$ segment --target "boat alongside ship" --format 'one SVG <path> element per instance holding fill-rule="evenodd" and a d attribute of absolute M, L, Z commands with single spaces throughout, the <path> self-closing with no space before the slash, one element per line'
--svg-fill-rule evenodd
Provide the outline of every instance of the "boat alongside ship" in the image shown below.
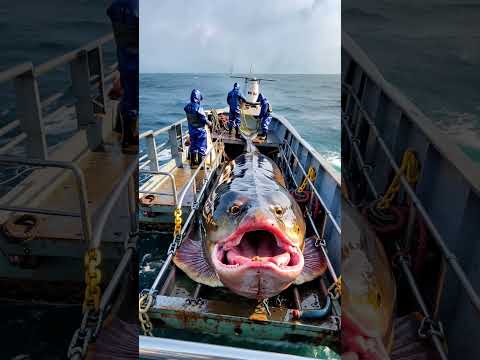
<path fill-rule="evenodd" d="M 184 132 L 186 118 L 156 131 L 148 131 L 140 135 L 142 150 L 140 154 L 140 177 L 139 204 L 140 238 L 154 238 L 154 242 L 161 250 L 155 254 L 160 260 L 158 273 L 142 282 L 139 300 L 140 318 L 144 336 L 140 336 L 140 357 L 145 358 L 181 358 L 185 347 L 192 345 L 191 340 L 205 339 L 188 353 L 188 358 L 195 359 L 217 351 L 227 357 L 229 350 L 237 354 L 231 358 L 278 356 L 278 352 L 321 358 L 339 358 L 341 317 L 339 282 L 341 258 L 340 199 L 341 195 L 339 174 L 301 137 L 287 119 L 274 113 L 267 140 L 255 144 L 259 151 L 274 161 L 282 171 L 288 188 L 301 204 L 307 224 L 307 236 L 316 236 L 318 249 L 328 257 L 328 269 L 323 276 L 303 285 L 292 285 L 277 296 L 260 302 L 235 295 L 225 288 L 213 288 L 193 282 L 171 261 L 186 234 L 199 225 L 200 210 L 209 193 L 215 186 L 226 164 L 244 151 L 245 141 L 229 135 L 226 129 L 227 109 L 213 109 L 205 112 L 214 125 L 208 132 L 208 152 L 203 162 L 196 168 L 191 168 L 187 160 L 187 136 Z M 252 136 L 257 130 L 259 108 L 251 107 L 242 111 L 241 132 Z M 140 265 L 141 278 L 151 272 L 150 255 L 147 250 Z M 252 353 L 253 349 L 267 351 L 267 353 Z M 258 91 L 258 82 L 252 78 L 253 85 Z M 175 338 L 174 346 L 168 342 Z M 229 347 L 217 347 L 228 343 Z"/>

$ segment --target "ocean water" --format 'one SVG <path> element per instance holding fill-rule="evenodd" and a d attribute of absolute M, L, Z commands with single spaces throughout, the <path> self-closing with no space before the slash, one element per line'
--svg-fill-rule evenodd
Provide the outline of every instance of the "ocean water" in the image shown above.
<path fill-rule="evenodd" d="M 437 0 L 415 1 L 381 1 L 365 0 L 360 3 L 352 0 L 343 0 L 342 5 L 342 30 L 347 32 L 363 49 L 383 74 L 385 78 L 398 88 L 420 108 L 444 134 L 448 135 L 475 163 L 480 164 L 480 28 L 477 23 L 480 18 L 480 4 L 476 1 Z"/>
<path fill-rule="evenodd" d="M 340 171 L 340 75 L 257 75 L 257 77 L 264 77 L 277 80 L 273 82 L 262 82 L 260 90 L 270 101 L 273 111 L 286 117 L 296 128 L 299 133 L 325 158 L 331 163 L 336 170 Z M 140 131 L 158 129 L 180 119 L 185 116 L 183 109 L 185 105 L 189 100 L 191 89 L 196 88 L 202 92 L 204 99 L 202 103 L 205 109 L 214 108 L 222 108 L 227 106 L 226 97 L 236 79 L 232 79 L 228 74 L 140 74 Z M 239 84 L 243 86 L 243 81 L 239 79 Z"/>

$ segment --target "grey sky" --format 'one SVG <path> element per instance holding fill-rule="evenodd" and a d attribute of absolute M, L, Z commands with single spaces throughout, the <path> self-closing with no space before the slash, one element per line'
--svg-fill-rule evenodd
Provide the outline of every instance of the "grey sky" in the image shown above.
<path fill-rule="evenodd" d="M 235 73 L 248 72 L 253 63 L 255 73 L 339 73 L 341 36 L 340 23 L 340 0 L 239 0 L 235 1 L 219 0 L 140 0 L 140 60 L 141 72 L 229 72 L 232 66 Z"/>

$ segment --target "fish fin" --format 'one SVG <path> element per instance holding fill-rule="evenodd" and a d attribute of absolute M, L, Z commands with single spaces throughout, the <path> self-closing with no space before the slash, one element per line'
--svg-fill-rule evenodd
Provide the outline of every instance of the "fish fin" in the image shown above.
<path fill-rule="evenodd" d="M 223 286 L 216 273 L 211 266 L 204 254 L 204 250 L 202 246 L 202 242 L 194 240 L 191 236 L 187 236 L 182 242 L 180 246 L 177 250 L 176 254 L 173 260 L 176 266 L 186 273 L 191 279 L 199 283 L 213 287 L 218 287 Z"/>
<path fill-rule="evenodd" d="M 303 253 L 304 259 L 304 267 L 301 274 L 297 278 L 294 283 L 297 285 L 299 285 L 312 280 L 323 274 L 327 268 L 327 263 L 324 255 L 320 247 L 315 246 L 316 237 L 310 237 L 305 240 L 305 245 Z"/>

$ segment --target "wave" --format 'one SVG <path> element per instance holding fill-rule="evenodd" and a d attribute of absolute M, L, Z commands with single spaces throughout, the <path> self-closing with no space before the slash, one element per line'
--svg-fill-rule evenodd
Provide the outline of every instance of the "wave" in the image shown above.
<path fill-rule="evenodd" d="M 353 17 L 358 20 L 365 19 L 377 21 L 382 22 L 388 22 L 389 20 L 388 18 L 382 15 L 375 13 L 366 11 L 362 9 L 358 8 L 351 8 L 342 11 L 342 17 L 345 16 L 349 17 L 349 16 Z"/>

